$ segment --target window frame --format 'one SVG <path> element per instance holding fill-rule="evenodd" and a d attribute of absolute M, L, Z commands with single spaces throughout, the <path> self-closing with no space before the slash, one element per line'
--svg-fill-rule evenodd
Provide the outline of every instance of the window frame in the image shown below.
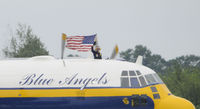
<path fill-rule="evenodd" d="M 136 75 L 135 77 L 133 76 L 131 77 L 130 78 L 130 87 L 133 88 L 140 88 L 141 86 L 141 85 L 140 81 L 138 81 L 138 77 Z M 133 78 L 136 78 L 137 79 L 139 87 L 132 86 L 131 82 L 132 83 L 131 79 Z"/>
<path fill-rule="evenodd" d="M 120 78 L 121 82 L 120 80 L 121 83 L 123 81 L 121 79 L 124 78 L 128 78 L 129 82 L 128 81 L 129 85 L 128 83 L 129 88 L 134 88 L 136 87 L 132 86 L 131 82 L 131 78 L 136 78 L 139 84 L 139 89 L 141 87 L 145 87 L 143 86 L 142 86 L 141 82 L 139 78 L 141 76 L 143 76 L 146 83 L 147 83 L 146 79 L 139 70 L 124 70 L 121 72 L 121 77 Z M 136 74 L 134 75 L 130 75 L 130 71 L 131 73 L 132 71 Z M 122 75 L 123 72 L 127 72 L 127 75 Z M 138 75 L 136 71 L 139 71 L 140 73 L 140 75 Z M 122 83 L 120 84 L 122 85 Z M 123 86 L 121 86 L 121 87 L 122 87 Z"/>
<path fill-rule="evenodd" d="M 145 75 L 142 75 L 138 77 L 139 81 L 140 81 L 141 85 L 140 87 L 144 87 L 148 85 L 148 84 L 145 77 L 143 76 Z M 147 84 L 143 86 L 140 80 L 140 77 L 143 77 L 144 81 L 144 82 Z"/>
<path fill-rule="evenodd" d="M 120 78 L 121 82 L 121 87 L 124 88 L 129 88 L 130 86 L 130 80 L 128 76 L 126 77 L 122 77 Z M 124 78 L 128 78 L 128 87 L 126 87 L 122 86 L 122 82 L 123 84 L 122 79 Z"/>
<path fill-rule="evenodd" d="M 128 78 L 128 85 L 130 88 L 130 82 L 129 71 L 127 70 L 123 70 L 121 74 L 121 75 L 120 79 L 124 78 Z M 127 72 L 127 75 L 123 76 L 122 74 L 123 72 Z M 122 80 L 120 81 L 121 83 L 122 85 Z M 122 87 L 122 86 L 121 85 L 121 87 Z"/>
<path fill-rule="evenodd" d="M 163 83 L 162 79 L 161 79 L 157 73 L 153 73 L 155 74 L 152 74 L 157 81 L 157 83 Z M 155 75 L 156 75 L 156 76 L 155 77 Z"/>

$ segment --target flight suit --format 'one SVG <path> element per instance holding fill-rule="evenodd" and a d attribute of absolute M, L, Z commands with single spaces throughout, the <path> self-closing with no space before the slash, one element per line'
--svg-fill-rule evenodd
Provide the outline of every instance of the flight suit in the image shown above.
<path fill-rule="evenodd" d="M 95 60 L 96 59 L 102 59 L 102 55 L 101 54 L 98 50 L 94 50 L 94 47 L 92 45 L 91 50 L 93 54 Z"/>

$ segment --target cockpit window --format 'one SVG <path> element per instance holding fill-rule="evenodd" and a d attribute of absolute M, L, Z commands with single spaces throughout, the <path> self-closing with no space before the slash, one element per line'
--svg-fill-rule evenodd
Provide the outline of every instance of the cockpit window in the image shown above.
<path fill-rule="evenodd" d="M 147 84 L 143 76 L 140 76 L 139 78 L 141 85 L 142 86 L 146 86 Z"/>
<path fill-rule="evenodd" d="M 129 71 L 129 75 L 132 76 L 136 76 L 136 75 L 135 71 Z"/>
<path fill-rule="evenodd" d="M 156 73 L 150 74 L 145 75 L 143 74 L 138 70 L 135 71 L 133 70 L 128 71 L 124 70 L 123 72 L 122 70 L 121 77 L 121 87 L 126 88 L 132 87 L 133 88 L 145 87 L 145 86 L 154 84 L 163 83 L 163 82 L 160 78 Z"/>
<path fill-rule="evenodd" d="M 149 75 L 145 75 L 146 81 L 147 79 L 148 84 L 153 84 L 157 83 L 155 78 L 154 78 L 152 74 L 147 74 Z"/>
<path fill-rule="evenodd" d="M 131 77 L 130 79 L 131 83 L 131 87 L 135 88 L 139 88 L 140 86 L 138 79 L 135 77 Z"/>
<path fill-rule="evenodd" d="M 130 87 L 129 86 L 129 83 L 130 79 L 129 81 L 128 71 L 122 71 L 121 78 L 121 87 L 126 88 Z"/>
<path fill-rule="evenodd" d="M 156 74 L 153 74 L 156 79 L 158 83 L 163 83 L 163 82 L 158 75 L 159 74 L 154 73 Z"/>
<path fill-rule="evenodd" d="M 135 71 L 131 70 L 129 71 L 122 71 L 121 76 L 121 87 L 126 88 L 130 87 L 135 88 L 139 88 L 141 86 L 139 80 L 139 78 L 137 76 Z"/>
<path fill-rule="evenodd" d="M 126 88 L 130 87 L 129 86 L 129 78 L 127 77 L 121 77 L 121 87 Z"/>
<path fill-rule="evenodd" d="M 141 75 L 141 72 L 138 70 L 136 71 L 137 75 Z"/>
<path fill-rule="evenodd" d="M 122 76 L 128 76 L 128 71 L 122 71 L 121 77 Z"/>

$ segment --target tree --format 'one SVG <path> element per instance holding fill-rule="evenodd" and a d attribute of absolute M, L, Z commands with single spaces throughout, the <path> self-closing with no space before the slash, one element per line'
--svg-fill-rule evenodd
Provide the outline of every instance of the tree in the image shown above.
<path fill-rule="evenodd" d="M 181 65 L 183 67 L 192 67 L 190 66 L 196 67 L 200 67 L 200 56 L 190 55 L 185 55 L 187 56 L 182 56 L 178 57 L 175 59 L 169 60 L 168 63 L 169 68 L 171 66 L 173 66 L 173 63 L 177 63 Z"/>
<path fill-rule="evenodd" d="M 134 54 L 134 50 L 132 49 L 127 49 L 126 51 L 122 51 L 120 54 L 120 57 L 127 61 L 131 62 L 135 62 L 136 60 L 133 54 Z"/>
<path fill-rule="evenodd" d="M 148 58 L 149 56 L 150 58 L 151 52 L 151 51 L 147 49 L 147 47 L 140 45 L 136 45 L 135 48 L 135 50 L 130 48 L 125 51 L 123 51 L 120 53 L 120 57 L 121 57 L 127 61 L 131 62 L 135 62 L 137 58 L 139 55 L 143 56 L 144 59 Z M 144 62 L 143 64 L 145 64 Z"/>
<path fill-rule="evenodd" d="M 152 52 L 146 47 L 141 45 L 137 45 L 136 44 L 135 49 L 129 49 L 125 51 L 123 51 L 120 53 L 120 57 L 127 61 L 131 62 L 135 62 L 137 58 L 139 55 L 143 56 L 143 63 L 144 65 L 153 69 L 157 72 L 163 73 L 165 71 L 166 67 L 166 63 L 165 59 L 163 59 L 160 55 L 156 54 L 152 54 Z"/>
<path fill-rule="evenodd" d="M 31 57 L 41 55 L 48 55 L 49 53 L 44 46 L 44 45 L 40 40 L 35 34 L 34 35 L 30 26 L 26 26 L 26 25 L 19 24 L 17 29 L 16 30 L 16 36 L 11 38 L 10 45 L 3 49 L 3 52 L 6 57 Z"/>

